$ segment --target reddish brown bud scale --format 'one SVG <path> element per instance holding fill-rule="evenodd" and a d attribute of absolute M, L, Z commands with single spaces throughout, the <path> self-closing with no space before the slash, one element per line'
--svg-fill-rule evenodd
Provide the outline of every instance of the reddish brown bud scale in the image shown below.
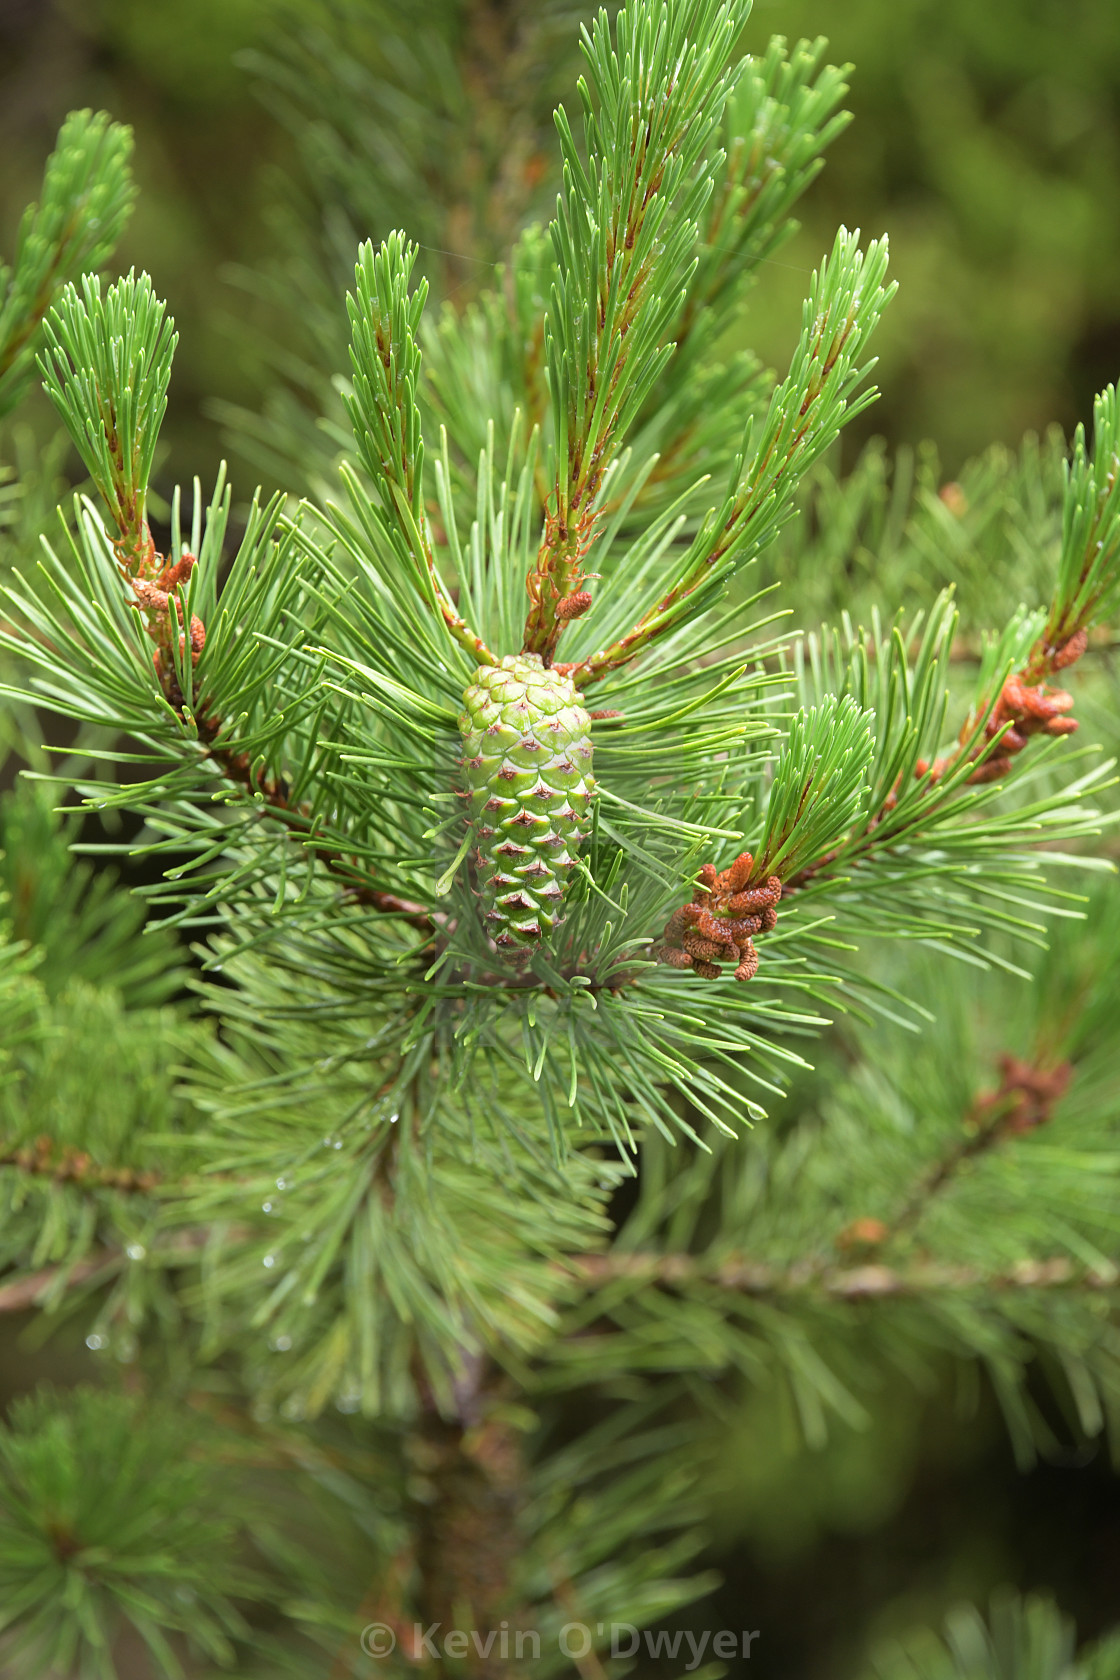
<path fill-rule="evenodd" d="M 558 601 L 555 611 L 556 617 L 562 622 L 569 622 L 583 615 L 592 606 L 592 596 L 588 591 L 582 590 L 563 597 Z"/>
<path fill-rule="evenodd" d="M 1064 669 L 1077 661 L 1086 651 L 1088 644 L 1088 634 L 1086 628 L 1081 628 L 1053 651 L 1050 662 L 1054 670 Z"/>
<path fill-rule="evenodd" d="M 1009 758 L 997 754 L 993 757 L 976 768 L 968 777 L 969 784 L 978 785 L 984 785 L 1001 779 L 1009 773 L 1012 767 Z"/>
<path fill-rule="evenodd" d="M 719 959 L 725 954 L 725 942 L 709 939 L 694 930 L 690 930 L 683 935 L 683 947 L 690 955 L 699 960 L 711 962 Z"/>
<path fill-rule="evenodd" d="M 722 962 L 736 962 L 736 980 L 750 980 L 758 970 L 759 958 L 751 940 L 754 933 L 773 930 L 777 921 L 776 906 L 782 895 L 781 879 L 770 875 L 763 885 L 747 887 L 753 867 L 752 855 L 744 851 L 723 871 L 717 872 L 714 865 L 707 862 L 699 872 L 691 903 L 677 907 L 666 926 L 658 960 L 677 968 L 690 967 L 704 979 L 719 976 Z"/>
<path fill-rule="evenodd" d="M 752 855 L 748 852 L 742 852 L 734 861 L 727 872 L 727 886 L 731 892 L 737 894 L 743 891 L 749 879 L 753 863 Z"/>
<path fill-rule="evenodd" d="M 170 592 L 188 580 L 197 562 L 195 556 L 184 550 L 179 561 L 166 563 L 156 580 L 157 588 Z"/>

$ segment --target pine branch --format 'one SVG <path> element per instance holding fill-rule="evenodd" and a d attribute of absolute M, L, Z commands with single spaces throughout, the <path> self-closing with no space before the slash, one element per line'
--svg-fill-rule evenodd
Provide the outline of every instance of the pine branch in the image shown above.
<path fill-rule="evenodd" d="M 143 1194 L 149 1193 L 161 1182 L 159 1173 L 125 1166 L 108 1166 L 94 1160 L 88 1151 L 71 1144 L 60 1145 L 47 1134 L 40 1134 L 33 1144 L 0 1150 L 0 1167 L 14 1167 L 26 1174 L 49 1179 L 56 1184 L 72 1184 L 77 1188 L 104 1189 Z"/>
<path fill-rule="evenodd" d="M 837 109 L 848 90 L 844 79 L 853 66 L 821 66 L 826 40 L 800 41 L 787 53 L 784 38 L 775 35 L 763 54 L 749 57 L 724 110 L 723 159 L 717 171 L 715 189 L 705 209 L 699 245 L 697 272 L 674 335 L 678 357 L 699 326 L 706 346 L 728 317 L 758 265 L 771 259 L 797 229 L 791 210 L 823 167 L 823 153 L 848 126 L 851 114 Z"/>
<path fill-rule="evenodd" d="M 46 388 L 108 509 L 117 531 L 116 548 L 122 569 L 131 578 L 152 583 L 158 572 L 146 518 L 147 489 L 163 417 L 177 337 L 164 303 L 155 297 L 149 276 L 131 274 L 109 287 L 103 299 L 98 277 L 82 276 L 80 293 L 72 284 L 66 287 L 44 322 L 45 351 L 38 359 Z"/>
<path fill-rule="evenodd" d="M 1078 1648 L 1074 1624 L 1050 1598 L 1037 1595 L 1022 1597 L 1008 1588 L 994 1592 L 986 1619 L 972 1603 L 955 1604 L 946 1616 L 940 1635 L 927 1627 L 912 1629 L 900 1638 L 878 1642 L 859 1680 L 1017 1680 L 1020 1676 L 1038 1680 L 1113 1680 L 1120 1671 L 1120 1636 L 1115 1632 L 1093 1645 Z"/>
<path fill-rule="evenodd" d="M 496 658 L 456 610 L 438 574 L 427 528 L 423 494 L 423 444 L 417 394 L 421 356 L 417 336 L 428 289 L 424 280 L 410 296 L 408 285 L 417 250 L 394 231 L 376 252 L 369 240 L 360 247 L 355 273 L 355 293 L 346 297 L 352 332 L 353 395 L 346 400 L 361 458 L 380 499 L 379 522 L 400 564 L 416 590 L 442 618 L 449 633 L 480 664 L 496 664 Z M 352 499 L 362 500 L 358 485 L 348 479 Z"/>
<path fill-rule="evenodd" d="M 1050 1070 L 1005 1054 L 999 1058 L 1003 1078 L 999 1088 L 977 1099 L 965 1123 L 966 1136 L 952 1146 L 915 1186 L 899 1212 L 888 1225 L 870 1220 L 858 1239 L 877 1246 L 917 1225 L 931 1200 L 945 1190 L 955 1176 L 973 1160 L 1007 1140 L 1048 1123 L 1053 1105 L 1065 1094 L 1073 1074 L 1072 1064 L 1064 1061 Z"/>
<path fill-rule="evenodd" d="M 849 693 L 873 715 L 875 743 L 866 821 L 838 845 L 806 857 L 785 882 L 787 895 L 839 890 L 854 909 L 879 885 L 887 908 L 901 911 L 908 880 L 928 895 L 928 883 L 962 876 L 968 858 L 995 871 L 1003 864 L 1005 882 L 1027 903 L 1045 887 L 1037 863 L 1033 883 L 1023 848 L 1065 836 L 1096 833 L 1102 818 L 1087 802 L 1079 815 L 1075 802 L 1107 786 L 1108 762 L 1075 783 L 1010 809 L 997 803 L 1001 792 L 1041 774 L 1047 755 L 1020 756 L 1031 736 L 1048 735 L 1047 754 L 1051 759 L 1070 730 L 1070 696 L 1026 687 L 1014 668 L 1023 666 L 1042 617 L 1016 612 L 1000 636 L 985 639 L 974 688 L 979 700 L 967 712 L 954 749 L 942 753 L 949 688 L 949 668 L 957 621 L 948 594 L 939 598 L 924 624 L 919 617 L 907 638 L 897 625 L 886 635 L 874 613 L 870 637 L 850 626 L 812 638 L 794 655 L 799 689 L 807 697 L 834 690 Z M 906 914 L 891 916 L 891 927 L 902 931 Z"/>
<path fill-rule="evenodd" d="M 831 257 L 821 264 L 804 307 L 801 338 L 788 375 L 774 393 L 756 444 L 750 424 L 735 468 L 733 488 L 718 512 L 710 511 L 689 546 L 674 563 L 672 583 L 625 637 L 571 666 L 573 681 L 585 688 L 631 660 L 655 639 L 695 618 L 714 604 L 729 578 L 767 545 L 790 513 L 799 479 L 837 436 L 842 425 L 862 411 L 875 399 L 875 389 L 855 392 L 873 363 L 861 361 L 870 335 L 895 288 L 883 285 L 887 258 L 886 240 L 874 242 L 865 254 L 859 250 L 856 235 L 841 229 Z"/>
<path fill-rule="evenodd" d="M 571 602 L 582 593 L 583 561 L 593 541 L 598 498 L 606 472 L 671 352 L 666 340 L 692 269 L 700 213 L 712 187 L 710 151 L 733 79 L 725 64 L 749 11 L 743 0 L 680 0 L 670 7 L 624 6 L 617 15 L 613 45 L 605 11 L 583 35 L 588 77 L 580 82 L 587 156 L 583 162 L 562 107 L 557 114 L 565 178 L 551 230 L 557 265 L 545 327 L 545 353 L 556 441 L 557 473 L 544 538 L 528 584 L 531 605 L 523 646 L 551 663 Z"/>
<path fill-rule="evenodd" d="M 691 903 L 677 910 L 665 929 L 658 960 L 675 968 L 689 968 L 707 979 L 720 979 L 722 961 L 736 962 L 735 979 L 742 981 L 753 979 L 760 963 L 751 936 L 774 931 L 784 881 L 797 878 L 806 858 L 816 858 L 842 840 L 856 823 L 866 804 L 866 773 L 875 750 L 868 717 L 848 695 L 841 699 L 827 698 L 807 714 L 803 710 L 793 720 L 770 785 L 760 840 L 718 876 L 712 864 L 704 865 Z"/>
<path fill-rule="evenodd" d="M 1092 449 L 1087 451 L 1083 425 L 1078 426 L 1074 436 L 1072 460 L 1066 472 L 1063 502 L 1062 546 L 1056 587 L 1047 622 L 1022 677 L 1025 683 L 1037 682 L 1079 658 L 1088 630 L 1112 616 L 1120 605 L 1120 401 L 1115 384 L 1109 386 L 1095 398 Z"/>
<path fill-rule="evenodd" d="M 42 1307 L 45 1301 L 56 1294 L 60 1284 L 68 1289 L 97 1284 L 115 1275 L 124 1262 L 120 1254 L 107 1251 L 90 1255 L 74 1263 L 51 1266 L 6 1283 L 0 1283 L 0 1313 L 18 1313 Z"/>
<path fill-rule="evenodd" d="M 59 290 L 85 272 L 98 269 L 110 256 L 131 213 L 135 190 L 129 165 L 132 148 L 131 129 L 110 121 L 107 115 L 86 110 L 69 114 L 45 170 L 41 203 L 28 208 L 21 223 L 13 266 L 0 268 L 0 416 L 16 406 L 31 380 L 40 323 Z"/>
<path fill-rule="evenodd" d="M 271 776 L 245 752 L 220 742 L 224 722 L 219 717 L 205 716 L 199 719 L 199 738 L 212 760 L 229 782 L 242 788 L 254 802 L 262 801 L 268 814 L 286 826 L 294 839 L 330 871 L 339 875 L 345 882 L 345 896 L 354 902 L 374 908 L 384 914 L 401 917 L 427 933 L 433 933 L 447 918 L 421 904 L 404 899 L 396 894 L 377 889 L 362 881 L 359 866 L 339 851 L 314 839 L 316 824 L 315 812 L 309 804 L 293 805 L 282 780 Z"/>
<path fill-rule="evenodd" d="M 793 720 L 785 746 L 776 766 L 752 877 L 756 879 L 775 874 L 784 881 L 797 874 L 806 861 L 835 845 L 855 824 L 866 802 L 866 774 L 874 755 L 874 738 L 869 727 L 870 718 L 849 695 L 838 700 L 829 699 Z"/>
<path fill-rule="evenodd" d="M 558 1269 L 562 1276 L 575 1276 L 591 1293 L 615 1284 L 652 1285 L 671 1291 L 702 1286 L 731 1294 L 763 1298 L 814 1297 L 844 1301 L 927 1297 L 941 1294 L 974 1293 L 981 1299 L 1003 1292 L 1066 1290 L 1120 1295 L 1120 1282 L 1115 1269 L 1103 1270 L 1078 1265 L 1065 1256 L 1025 1259 L 1011 1267 L 994 1270 L 929 1261 L 899 1267 L 875 1263 L 843 1266 L 812 1259 L 779 1266 L 732 1253 L 719 1259 L 682 1253 L 647 1253 L 637 1250 L 581 1257 L 561 1263 Z"/>
<path fill-rule="evenodd" d="M 249 1632 L 232 1599 L 259 1594 L 264 1583 L 236 1561 L 238 1514 L 215 1460 L 207 1462 L 200 1451 L 204 1430 L 165 1403 L 84 1386 L 59 1395 L 45 1385 L 35 1394 L 17 1399 L 0 1436 L 0 1575 L 5 1625 L 13 1628 L 12 1653 L 27 1674 L 80 1670 L 110 1680 L 116 1670 L 110 1654 L 126 1627 L 166 1675 L 183 1672 L 171 1642 L 178 1634 L 203 1658 L 224 1666 L 234 1661 L 233 1639 Z"/>

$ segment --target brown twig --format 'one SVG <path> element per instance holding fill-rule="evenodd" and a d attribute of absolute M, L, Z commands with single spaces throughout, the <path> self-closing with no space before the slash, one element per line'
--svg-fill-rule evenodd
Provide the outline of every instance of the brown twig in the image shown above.
<path fill-rule="evenodd" d="M 1120 1289 L 1120 1278 L 1114 1270 L 1106 1272 L 1078 1266 L 1066 1256 L 1025 1260 L 993 1273 L 978 1267 L 923 1263 L 901 1268 L 878 1264 L 839 1266 L 818 1259 L 780 1267 L 734 1255 L 715 1262 L 689 1254 L 632 1253 L 583 1256 L 557 1264 L 557 1270 L 594 1290 L 623 1281 L 672 1289 L 702 1285 L 733 1294 L 762 1297 L 814 1294 L 837 1300 L 908 1297 L 947 1291 L 1083 1288 L 1095 1291 Z"/>
<path fill-rule="evenodd" d="M 423 905 L 353 879 L 358 866 L 338 851 L 313 839 L 313 816 L 306 806 L 293 806 L 283 781 L 254 766 L 248 755 L 221 741 L 224 719 L 207 709 L 204 703 L 196 720 L 199 742 L 224 777 L 262 800 L 268 814 L 286 825 L 295 836 L 304 836 L 307 849 L 333 873 L 347 878 L 343 890 L 354 901 L 393 916 L 399 916 L 429 935 L 448 924 L 443 913 L 430 911 Z M 173 670 L 159 670 L 165 695 L 181 717 L 186 703 Z"/>
<path fill-rule="evenodd" d="M 33 1176 L 50 1178 L 57 1183 L 71 1182 L 81 1187 L 95 1189 L 111 1189 L 129 1193 L 149 1193 L 161 1182 L 158 1174 L 129 1167 L 107 1166 L 94 1162 L 89 1153 L 70 1144 L 60 1145 L 47 1135 L 40 1135 L 33 1144 L 5 1150 L 0 1154 L 0 1167 L 9 1166 Z"/>
<path fill-rule="evenodd" d="M 21 1312 L 37 1307 L 56 1281 L 64 1275 L 67 1290 L 112 1274 L 121 1268 L 122 1258 L 118 1253 L 105 1251 L 87 1257 L 68 1266 L 62 1265 L 51 1266 L 0 1285 L 0 1314 Z"/>
<path fill-rule="evenodd" d="M 1073 1066 L 1066 1061 L 1048 1070 L 1005 1053 L 998 1059 L 1003 1079 L 996 1090 L 978 1096 L 965 1120 L 966 1134 L 918 1181 L 893 1223 L 886 1228 L 880 1242 L 914 1227 L 932 1200 L 952 1182 L 964 1164 L 1012 1137 L 1022 1135 L 1050 1122 L 1053 1107 L 1066 1091 L 1073 1076 Z"/>

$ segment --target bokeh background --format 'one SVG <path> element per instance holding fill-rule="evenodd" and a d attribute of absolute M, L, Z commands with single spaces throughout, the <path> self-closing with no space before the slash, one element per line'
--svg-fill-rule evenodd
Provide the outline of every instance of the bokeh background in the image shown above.
<path fill-rule="evenodd" d="M 1112 0 L 796 0 L 756 0 L 751 30 L 761 46 L 771 34 L 828 38 L 830 59 L 855 64 L 848 104 L 856 119 L 835 146 L 803 209 L 803 230 L 782 252 L 754 297 L 754 342 L 763 355 L 780 363 L 795 331 L 807 273 L 841 221 L 872 234 L 888 229 L 900 292 L 879 338 L 881 401 L 866 424 L 896 443 L 935 438 L 948 471 L 995 440 L 1015 445 L 1025 431 L 1088 417 L 1093 392 L 1120 370 L 1120 18 Z M 273 246 L 264 215 L 275 194 L 275 171 L 298 173 L 296 147 L 253 91 L 258 79 L 236 61 L 250 49 L 270 49 L 290 14 L 275 0 L 0 0 L 0 239 L 9 244 L 18 212 L 33 194 L 60 120 L 75 105 L 103 106 L 135 127 L 141 197 L 120 258 L 146 267 L 172 304 L 181 332 L 168 434 L 175 477 L 206 476 L 222 445 L 204 415 L 208 399 L 252 403 L 259 371 L 237 342 L 252 302 L 224 278 L 230 264 L 257 262 Z"/>
<path fill-rule="evenodd" d="M 1100 0 L 756 0 L 752 31 L 760 47 L 771 34 L 830 37 L 830 59 L 855 64 L 848 104 L 855 115 L 803 205 L 801 230 L 782 250 L 751 298 L 752 340 L 765 359 L 781 364 L 794 338 L 808 273 L 841 222 L 890 235 L 899 293 L 879 340 L 881 401 L 860 425 L 897 445 L 935 439 L 947 476 L 992 441 L 1015 446 L 1025 432 L 1089 418 L 1092 394 L 1120 373 L 1120 5 Z M 750 1675 L 823 1680 L 846 1674 L 874 1634 L 938 1614 L 957 1595 L 982 1600 L 998 1581 L 1052 1590 L 1088 1638 L 1120 1621 L 1120 1499 L 1105 1451 L 1053 1457 L 1030 1470 L 1015 1465 L 996 1407 L 980 1394 L 966 1426 L 950 1393 L 932 1392 L 920 1408 L 885 1390 L 872 1431 L 837 1436 L 825 1451 L 807 1455 L 763 1398 L 718 1445 L 715 1564 L 723 1574 L 710 1625 L 759 1627 Z M 274 49 L 292 14 L 269 0 L 0 0 L 0 249 L 8 249 L 63 115 L 76 106 L 102 107 L 134 126 L 140 198 L 119 262 L 147 268 L 174 311 L 180 332 L 161 480 L 210 479 L 224 454 L 243 494 L 258 474 L 216 418 L 230 406 L 259 408 L 272 375 L 255 339 L 259 301 L 231 272 L 290 259 L 299 219 L 278 222 L 270 208 L 298 181 L 306 154 L 268 107 L 246 54 Z M 30 1359 L 19 1382 L 39 1376 L 42 1361 Z"/>

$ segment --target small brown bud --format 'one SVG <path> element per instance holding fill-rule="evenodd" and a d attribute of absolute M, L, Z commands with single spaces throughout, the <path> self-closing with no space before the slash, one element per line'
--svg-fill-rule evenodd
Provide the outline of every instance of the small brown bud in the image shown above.
<path fill-rule="evenodd" d="M 156 581 L 160 589 L 170 592 L 188 579 L 196 563 L 196 557 L 187 551 L 183 551 L 180 560 L 174 564 L 170 562 L 166 564 Z"/>
<path fill-rule="evenodd" d="M 1086 651 L 1088 644 L 1088 634 L 1086 629 L 1082 628 L 1055 649 L 1051 659 L 1052 668 L 1056 670 L 1065 668 L 1077 661 Z"/>
<path fill-rule="evenodd" d="M 863 1246 L 875 1246 L 881 1244 L 889 1234 L 889 1228 L 882 1220 L 871 1217 L 861 1217 L 853 1221 L 840 1232 L 835 1240 L 835 1247 L 842 1249 Z"/>
<path fill-rule="evenodd" d="M 561 598 L 558 602 L 556 608 L 556 617 L 563 622 L 568 622 L 581 616 L 592 606 L 592 597 L 589 591 L 582 590 Z"/>
<path fill-rule="evenodd" d="M 997 754 L 980 765 L 968 777 L 969 784 L 977 785 L 986 784 L 1000 779 L 1009 773 L 1012 767 L 1010 758 Z"/>
<path fill-rule="evenodd" d="M 709 963 L 714 962 L 723 955 L 724 943 L 707 939 L 692 929 L 684 934 L 682 942 L 685 950 L 696 959 Z"/>
<path fill-rule="evenodd" d="M 727 872 L 727 889 L 734 894 L 738 894 L 745 888 L 753 866 L 753 856 L 748 852 L 744 851 L 734 861 Z"/>

